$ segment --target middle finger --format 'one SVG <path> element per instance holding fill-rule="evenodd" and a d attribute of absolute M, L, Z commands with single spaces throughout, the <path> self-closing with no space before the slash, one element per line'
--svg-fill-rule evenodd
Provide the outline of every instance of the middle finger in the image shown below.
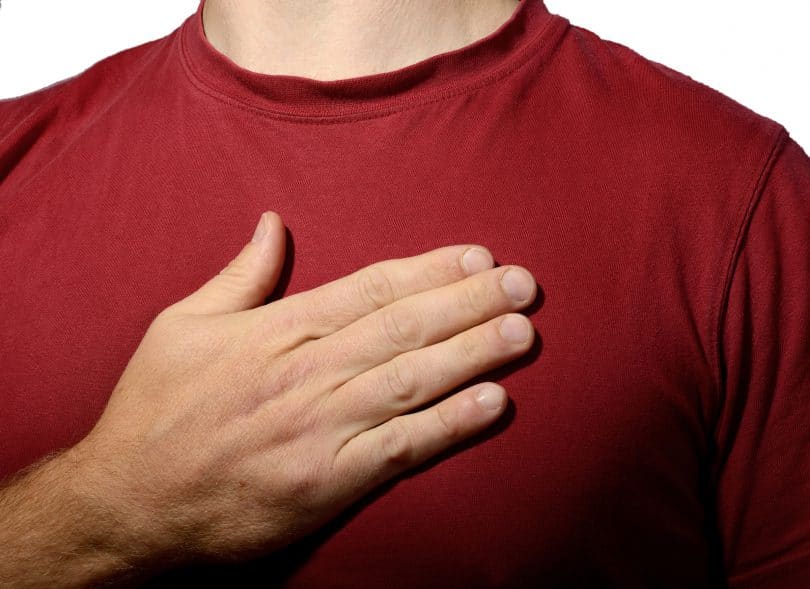
<path fill-rule="evenodd" d="M 322 359 L 335 359 L 321 375 L 333 390 L 356 376 L 390 360 L 400 354 L 439 342 L 499 315 L 524 308 L 534 300 L 537 290 L 536 282 L 527 270 L 519 266 L 510 265 L 490 269 L 451 284 L 403 298 L 356 321 L 326 337 L 308 342 L 296 351 Z"/>

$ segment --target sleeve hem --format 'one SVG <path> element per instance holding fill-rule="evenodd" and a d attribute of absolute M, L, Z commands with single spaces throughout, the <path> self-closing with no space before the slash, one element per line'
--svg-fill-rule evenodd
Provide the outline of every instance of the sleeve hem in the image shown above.
<path fill-rule="evenodd" d="M 717 426 L 718 419 L 725 401 L 725 372 L 723 368 L 722 329 L 728 305 L 728 300 L 732 282 L 743 246 L 745 234 L 753 216 L 753 212 L 764 190 L 768 178 L 776 160 L 789 139 L 789 134 L 783 125 L 779 125 L 770 148 L 765 155 L 765 159 L 750 195 L 744 205 L 742 217 L 735 233 L 734 242 L 723 273 L 722 284 L 713 331 L 714 340 L 712 344 L 713 358 L 713 371 L 715 382 L 714 414 L 711 422 L 713 427 Z"/>

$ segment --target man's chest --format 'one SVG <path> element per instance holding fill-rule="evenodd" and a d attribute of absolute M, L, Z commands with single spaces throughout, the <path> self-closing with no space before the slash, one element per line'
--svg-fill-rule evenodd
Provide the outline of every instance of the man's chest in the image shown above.
<path fill-rule="evenodd" d="M 191 292 L 226 265 L 248 239 L 260 211 L 277 210 L 288 229 L 288 261 L 278 296 L 306 290 L 379 260 L 412 255 L 451 243 L 482 243 L 493 252 L 499 264 L 521 264 L 539 281 L 539 300 L 528 311 L 539 337 L 527 356 L 476 379 L 500 381 L 512 400 L 506 416 L 493 430 L 405 478 L 384 487 L 309 540 L 238 574 L 263 576 L 285 571 L 291 586 L 311 586 L 329 578 L 334 586 L 357 586 L 375 579 L 387 586 L 441 586 L 522 586 L 550 578 L 594 580 L 596 573 L 578 566 L 579 559 L 644 558 L 650 570 L 666 570 L 688 582 L 704 557 L 701 461 L 705 454 L 704 416 L 712 384 L 703 369 L 695 319 L 666 260 L 656 257 L 652 230 L 615 231 L 635 223 L 621 202 L 610 205 L 580 198 L 573 179 L 569 191 L 544 192 L 540 177 L 527 176 L 520 161 L 473 170 L 474 152 L 445 163 L 408 155 L 373 158 L 339 169 L 341 157 L 319 153 L 307 162 L 298 150 L 282 149 L 260 164 L 229 159 L 203 166 L 179 155 L 175 164 L 163 154 L 137 170 L 126 155 L 97 169 L 85 157 L 68 158 L 63 167 L 26 183 L 26 201 L 8 206 L 0 246 L 0 275 L 10 277 L 0 291 L 0 339 L 2 410 L 0 421 L 0 474 L 9 474 L 47 453 L 78 441 L 91 428 L 150 321 L 161 309 Z"/>

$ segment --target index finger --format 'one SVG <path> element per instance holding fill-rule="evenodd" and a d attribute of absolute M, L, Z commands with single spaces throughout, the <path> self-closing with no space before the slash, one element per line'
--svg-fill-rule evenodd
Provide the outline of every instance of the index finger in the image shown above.
<path fill-rule="evenodd" d="M 299 343 L 309 339 L 319 339 L 337 331 L 359 319 L 402 298 L 449 284 L 493 267 L 495 259 L 486 247 L 475 244 L 466 244 L 441 247 L 412 257 L 390 259 L 374 263 L 345 276 L 304 292 L 298 293 L 258 308 L 276 318 L 283 319 L 283 324 L 288 327 L 284 336 Z"/>

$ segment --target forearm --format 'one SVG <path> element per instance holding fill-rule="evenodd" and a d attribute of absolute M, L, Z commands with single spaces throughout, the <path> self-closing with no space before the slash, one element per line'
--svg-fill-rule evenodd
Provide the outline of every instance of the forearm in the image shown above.
<path fill-rule="evenodd" d="M 111 510 L 93 501 L 93 495 L 86 492 L 87 478 L 80 468 L 80 460 L 76 451 L 69 450 L 36 465 L 0 488 L 0 587 L 80 587 L 129 584 L 144 572 L 143 565 L 148 556 L 142 544 L 135 542 L 131 532 Z"/>

